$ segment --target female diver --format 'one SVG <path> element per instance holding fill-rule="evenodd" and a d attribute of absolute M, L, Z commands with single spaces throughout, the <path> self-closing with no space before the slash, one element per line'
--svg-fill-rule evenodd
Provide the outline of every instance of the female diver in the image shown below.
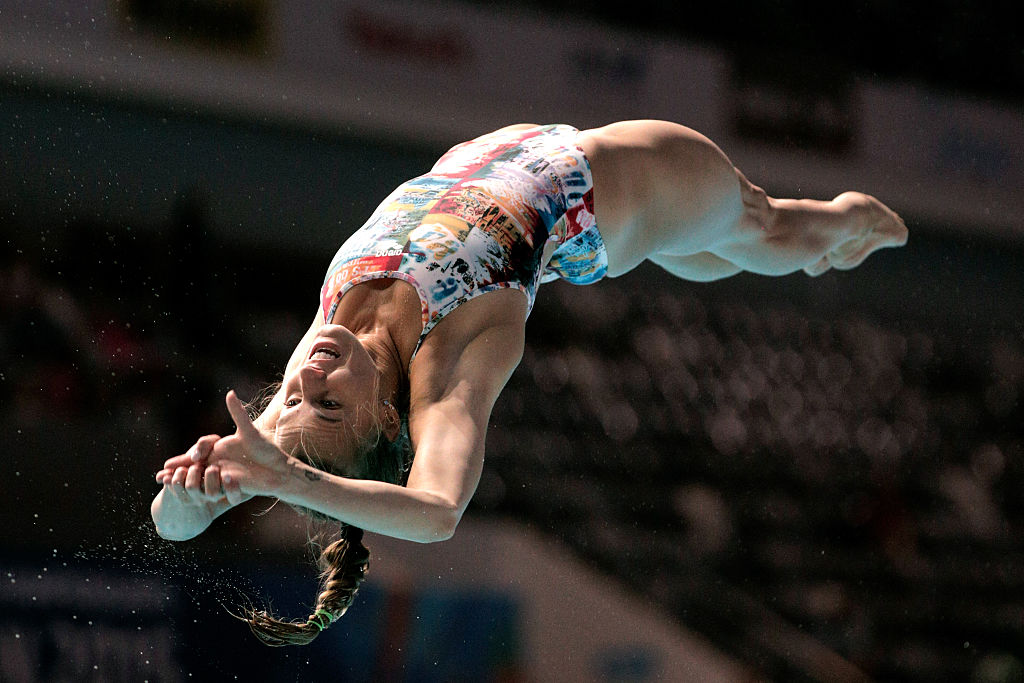
<path fill-rule="evenodd" d="M 745 271 L 769 275 L 854 268 L 876 249 L 904 245 L 908 235 L 902 219 L 875 198 L 849 191 L 829 201 L 776 199 L 750 183 L 711 140 L 685 126 L 661 121 L 626 121 L 582 132 L 566 125 L 513 125 L 453 147 L 426 174 L 400 185 L 341 247 L 329 268 L 313 323 L 289 359 L 280 388 L 254 420 L 233 391 L 225 399 L 237 432 L 201 437 L 185 454 L 170 458 L 155 478 L 162 486 L 150 510 L 160 536 L 181 541 L 202 533 L 220 514 L 254 496 L 271 496 L 318 517 L 340 521 L 343 535 L 322 552 L 323 586 L 313 613 L 304 621 L 282 621 L 264 612 L 247 612 L 250 627 L 267 645 L 306 644 L 348 608 L 367 568 L 368 553 L 361 543 L 362 529 L 423 543 L 451 537 L 477 486 L 484 460 L 484 440 L 492 405 L 523 355 L 525 325 L 539 283 L 558 277 L 580 285 L 621 275 L 648 259 L 684 280 L 709 281 Z"/>

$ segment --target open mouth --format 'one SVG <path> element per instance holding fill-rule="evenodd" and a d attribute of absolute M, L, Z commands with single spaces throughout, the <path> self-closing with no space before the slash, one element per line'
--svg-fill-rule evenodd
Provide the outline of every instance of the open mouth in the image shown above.
<path fill-rule="evenodd" d="M 340 350 L 331 342 L 322 341 L 313 345 L 309 358 L 309 360 L 331 360 L 340 358 Z"/>

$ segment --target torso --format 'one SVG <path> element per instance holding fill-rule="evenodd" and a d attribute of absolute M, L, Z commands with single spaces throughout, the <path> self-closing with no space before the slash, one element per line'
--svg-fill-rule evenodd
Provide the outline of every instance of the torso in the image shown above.
<path fill-rule="evenodd" d="M 576 130 L 566 126 L 530 126 L 512 126 L 458 145 L 443 156 L 429 173 L 402 184 L 378 208 L 370 219 L 342 246 L 329 269 L 322 292 L 322 309 L 325 320 L 346 324 L 349 316 L 360 314 L 368 304 L 395 306 L 405 320 L 420 320 L 419 333 L 413 344 L 412 357 L 443 319 L 446 337 L 459 335 L 461 326 L 478 327 L 500 314 L 522 310 L 523 321 L 531 308 L 539 282 L 559 277 L 586 284 L 604 275 L 604 263 L 598 259 L 577 258 L 579 254 L 600 241 L 592 211 L 592 186 L 588 162 L 575 142 Z M 416 325 L 406 325 L 401 334 L 405 339 Z M 509 305 L 517 296 L 521 303 Z"/>
<path fill-rule="evenodd" d="M 379 320 L 402 321 L 388 326 L 408 362 L 436 331 L 444 344 L 456 346 L 494 321 L 526 320 L 540 281 L 560 276 L 580 284 L 629 271 L 655 250 L 650 242 L 666 232 L 677 240 L 666 247 L 678 253 L 698 253 L 703 249 L 701 226 L 715 224 L 707 219 L 716 197 L 702 190 L 709 175 L 733 174 L 733 168 L 707 138 L 685 127 L 661 121 L 631 121 L 578 132 L 567 126 L 513 125 L 458 145 L 441 157 L 430 172 L 398 187 L 338 252 L 325 279 L 321 303 L 324 320 L 351 326 L 374 310 Z M 605 262 L 586 257 L 590 234 L 608 251 Z M 709 165 L 718 167 L 719 174 L 709 174 Z"/>

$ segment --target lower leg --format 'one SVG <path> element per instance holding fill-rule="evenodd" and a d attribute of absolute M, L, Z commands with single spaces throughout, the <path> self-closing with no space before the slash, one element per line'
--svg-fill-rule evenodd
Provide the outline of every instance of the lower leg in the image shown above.
<path fill-rule="evenodd" d="M 694 130 L 664 121 L 629 121 L 581 132 L 577 140 L 589 159 L 594 179 L 596 216 L 608 252 L 609 276 L 623 274 L 648 258 L 681 277 L 711 279 L 734 268 L 770 275 L 781 275 L 802 270 L 814 276 L 832 267 L 853 268 L 877 248 L 902 245 L 906 240 L 906 229 L 899 217 L 876 199 L 859 193 L 845 193 L 830 201 L 772 199 L 746 179 L 714 143 Z M 705 253 L 724 261 L 707 270 L 708 260 Z"/>
<path fill-rule="evenodd" d="M 885 247 L 900 246 L 906 242 L 907 232 L 902 220 L 874 197 L 854 192 L 843 193 L 831 201 L 780 199 L 744 192 L 745 213 L 733 237 L 710 250 L 745 270 L 768 275 L 782 275 L 801 270 L 810 275 L 819 275 L 830 268 L 849 269 L 859 265 L 873 251 Z"/>

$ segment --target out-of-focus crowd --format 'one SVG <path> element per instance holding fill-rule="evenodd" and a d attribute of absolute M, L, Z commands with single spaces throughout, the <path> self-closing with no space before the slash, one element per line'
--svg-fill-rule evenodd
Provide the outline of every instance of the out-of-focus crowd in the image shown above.
<path fill-rule="evenodd" d="M 907 322 L 888 326 L 853 313 L 826 320 L 786 305 L 756 311 L 736 301 L 706 303 L 692 286 L 645 297 L 612 285 L 581 293 L 559 286 L 561 324 L 546 335 L 534 334 L 520 371 L 500 402 L 480 504 L 523 512 L 537 524 L 555 531 L 591 560 L 677 613 L 682 620 L 786 677 L 794 673 L 777 649 L 781 615 L 796 638 L 809 634 L 883 679 L 971 678 L 995 669 L 1011 677 L 1024 671 L 1015 655 L 1024 643 L 1024 520 L 1019 493 L 1024 487 L 1024 344 L 1019 336 L 1000 332 L 975 340 Z"/>

